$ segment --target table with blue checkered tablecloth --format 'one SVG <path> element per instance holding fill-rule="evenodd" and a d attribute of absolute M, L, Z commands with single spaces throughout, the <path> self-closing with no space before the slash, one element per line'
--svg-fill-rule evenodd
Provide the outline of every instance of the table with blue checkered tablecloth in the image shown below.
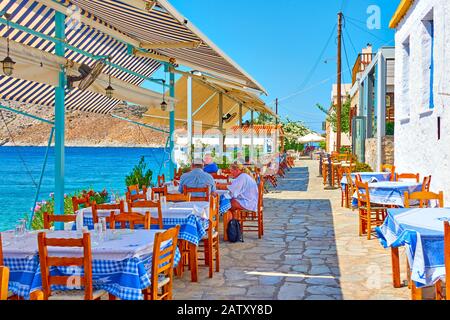
<path fill-rule="evenodd" d="M 163 230 L 109 230 L 110 240 L 98 241 L 93 233 L 91 238 L 92 250 L 92 274 L 94 290 L 103 290 L 123 300 L 143 300 L 142 290 L 150 286 L 151 282 L 151 274 L 153 245 L 155 234 Z M 10 268 L 10 274 L 9 291 L 29 300 L 30 293 L 41 288 L 42 282 L 38 255 L 37 232 L 30 233 L 19 239 L 15 239 L 11 232 L 2 233 L 4 241 L 4 265 Z M 76 274 L 82 274 L 82 269 L 71 267 L 52 267 L 51 275 L 63 275 L 68 276 Z M 74 231 L 48 231 L 47 237 L 56 238 L 68 238 L 81 237 Z M 70 255 L 72 248 L 57 249 L 64 251 L 51 252 L 53 248 L 49 247 L 49 255 Z M 177 247 L 175 254 L 175 267 L 180 260 L 181 255 Z M 68 288 L 57 286 L 52 286 L 52 290 L 63 290 Z M 162 250 L 170 246 L 171 242 L 162 243 Z"/>
<path fill-rule="evenodd" d="M 163 229 L 170 229 L 180 224 L 180 229 L 178 239 L 185 240 L 197 246 L 202 239 L 206 234 L 209 224 L 209 202 L 181 202 L 179 203 L 170 203 L 165 207 L 162 208 L 163 224 Z M 93 230 L 94 228 L 94 222 L 92 216 L 92 212 L 91 208 L 81 209 L 83 216 L 84 224 L 88 229 Z M 156 216 L 157 208 L 132 208 L 132 212 L 143 214 L 150 212 L 152 216 Z M 98 210 L 98 217 L 110 216 L 111 210 Z M 120 229 L 120 223 L 116 223 L 116 229 Z M 136 225 L 136 229 L 142 228 L 142 226 Z M 113 210 L 118 214 L 119 214 L 119 210 Z M 157 226 L 152 226 L 152 228 L 157 228 Z M 125 208 L 126 212 L 129 209 Z M 75 224 L 73 228 L 75 231 Z"/>
<path fill-rule="evenodd" d="M 375 182 L 390 181 L 391 175 L 391 173 L 387 172 L 359 172 L 355 173 L 351 173 L 351 176 L 354 181 L 356 179 L 356 175 L 360 175 L 363 182 Z M 345 176 L 344 175 L 340 182 L 343 189 L 345 189 L 345 188 L 347 184 L 347 177 Z"/>
<path fill-rule="evenodd" d="M 384 224 L 376 229 L 378 235 L 381 243 L 385 248 L 397 248 L 405 245 L 407 255 L 411 269 L 411 278 L 415 283 L 418 288 L 434 285 L 440 278 L 444 280 L 445 276 L 444 245 L 444 221 L 450 221 L 450 209 L 430 208 L 415 208 L 411 209 L 388 209 L 388 214 Z"/>
<path fill-rule="evenodd" d="M 422 187 L 422 183 L 411 182 L 403 181 L 396 182 L 386 181 L 382 181 L 384 182 L 369 183 L 369 187 L 370 199 L 371 203 L 388 206 L 404 207 L 404 193 L 406 192 L 410 193 L 417 192 L 421 191 Z M 357 196 L 356 191 L 353 197 L 352 202 L 353 208 L 358 206 Z"/>

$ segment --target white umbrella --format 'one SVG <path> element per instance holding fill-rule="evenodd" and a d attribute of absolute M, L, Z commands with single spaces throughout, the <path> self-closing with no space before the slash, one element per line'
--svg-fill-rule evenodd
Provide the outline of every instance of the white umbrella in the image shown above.
<path fill-rule="evenodd" d="M 316 133 L 312 133 L 302 137 L 298 138 L 298 142 L 303 144 L 308 143 L 317 142 L 321 142 L 326 140 L 325 138 L 321 136 Z"/>

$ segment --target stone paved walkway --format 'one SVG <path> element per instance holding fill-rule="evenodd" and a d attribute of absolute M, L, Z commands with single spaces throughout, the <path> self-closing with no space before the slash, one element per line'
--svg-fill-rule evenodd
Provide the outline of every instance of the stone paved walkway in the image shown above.
<path fill-rule="evenodd" d="M 263 240 L 258 240 L 254 234 L 245 234 L 245 242 L 234 244 L 221 242 L 221 271 L 214 274 L 214 278 L 210 279 L 206 268 L 199 268 L 199 283 L 191 283 L 189 273 L 185 273 L 182 279 L 176 277 L 174 285 L 174 299 L 201 300 L 231 300 L 236 299 L 249 300 L 256 299 L 267 300 L 278 299 L 285 300 L 308 299 L 409 299 L 408 288 L 394 289 L 391 284 L 391 275 L 390 252 L 383 249 L 377 239 L 369 241 L 363 237 L 358 237 L 358 221 L 356 212 L 340 208 L 340 190 L 325 191 L 318 175 L 318 161 L 302 160 L 297 163 L 297 168 L 291 169 L 286 178 L 280 180 L 279 188 L 265 196 L 265 234 Z M 403 254 L 402 262 L 406 260 Z"/>

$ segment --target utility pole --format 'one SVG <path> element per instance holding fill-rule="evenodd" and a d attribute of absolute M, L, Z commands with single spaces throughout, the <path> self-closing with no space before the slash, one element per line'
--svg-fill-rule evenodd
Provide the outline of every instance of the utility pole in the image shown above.
<path fill-rule="evenodd" d="M 341 86 L 341 75 L 342 71 L 341 60 L 341 52 L 342 30 L 342 19 L 343 15 L 341 11 L 338 14 L 338 32 L 337 45 L 338 45 L 337 52 L 337 104 L 336 117 L 337 123 L 336 127 L 337 127 L 336 147 L 335 151 L 340 152 L 341 146 L 341 131 L 342 133 L 341 124 L 342 105 Z"/>
<path fill-rule="evenodd" d="M 277 97 L 275 103 L 276 111 L 275 109 L 276 115 L 276 121 L 275 132 L 276 136 L 275 143 L 275 153 L 279 152 L 278 151 L 278 120 L 278 99 Z"/>

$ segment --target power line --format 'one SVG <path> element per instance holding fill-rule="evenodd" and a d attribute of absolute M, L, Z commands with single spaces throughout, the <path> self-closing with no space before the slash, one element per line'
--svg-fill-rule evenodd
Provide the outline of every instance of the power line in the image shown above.
<path fill-rule="evenodd" d="M 346 59 L 346 63 L 347 63 L 348 70 L 350 70 L 350 66 L 347 52 L 345 43 L 345 39 L 343 35 L 342 37 L 343 41 L 341 42 L 343 42 L 343 46 Z M 352 78 L 353 76 L 351 72 L 350 75 L 351 80 L 353 80 Z"/>
<path fill-rule="evenodd" d="M 386 42 L 386 40 L 365 29 L 356 24 L 357 23 L 352 22 L 352 20 L 353 19 L 349 18 L 348 22 L 354 26 L 356 28 L 370 35 L 375 38 L 384 42 Z M 392 38 L 392 40 L 386 43 L 386 44 L 392 42 L 393 40 Z"/>

